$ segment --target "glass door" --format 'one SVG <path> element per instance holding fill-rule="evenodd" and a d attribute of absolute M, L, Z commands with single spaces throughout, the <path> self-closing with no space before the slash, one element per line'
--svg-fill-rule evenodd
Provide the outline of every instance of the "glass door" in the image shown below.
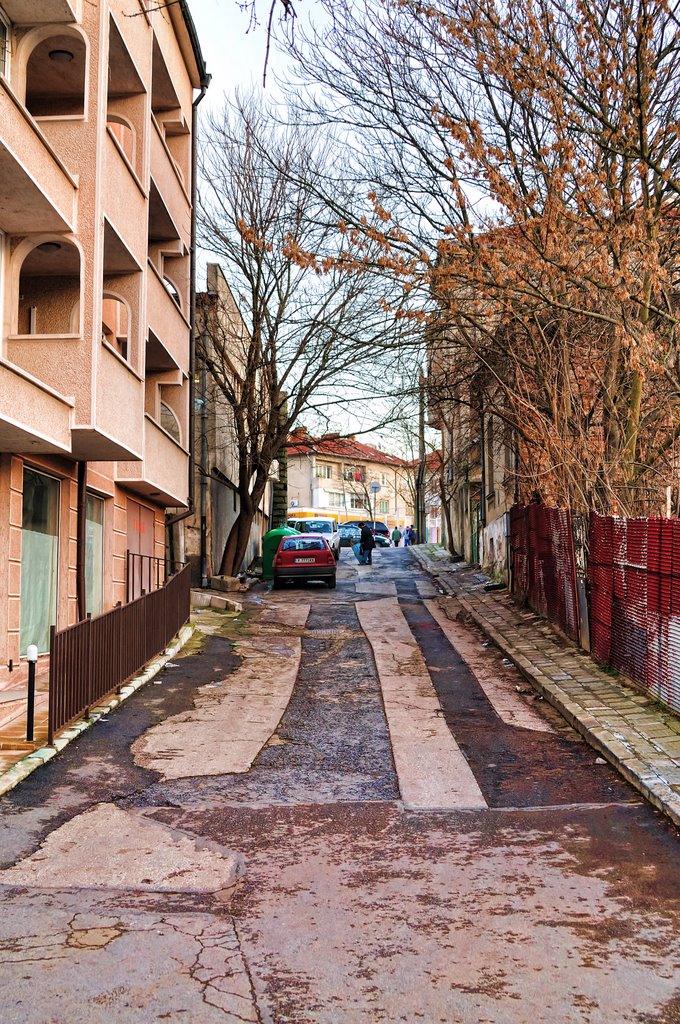
<path fill-rule="evenodd" d="M 86 599 L 86 612 L 94 616 L 101 614 L 103 610 L 103 544 L 104 500 L 88 493 L 86 507 L 85 577 Z"/>
<path fill-rule="evenodd" d="M 28 645 L 36 644 L 40 653 L 49 652 L 50 626 L 56 623 L 57 603 L 59 505 L 60 481 L 25 467 L 23 481 L 20 652 L 25 655 Z"/>

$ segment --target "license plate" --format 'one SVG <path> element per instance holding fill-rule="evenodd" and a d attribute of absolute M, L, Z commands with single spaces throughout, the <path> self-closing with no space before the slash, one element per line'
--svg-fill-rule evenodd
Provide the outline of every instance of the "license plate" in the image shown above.
<path fill-rule="evenodd" d="M 303 557 L 299 558 L 295 558 L 294 561 L 296 564 L 305 563 L 314 563 L 315 559 L 312 557 Z"/>

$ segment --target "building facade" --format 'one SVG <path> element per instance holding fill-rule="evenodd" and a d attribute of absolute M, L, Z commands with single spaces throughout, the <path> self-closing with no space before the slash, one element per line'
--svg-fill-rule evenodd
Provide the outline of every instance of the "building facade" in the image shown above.
<path fill-rule="evenodd" d="M 196 358 L 195 473 L 195 514 L 185 522 L 185 555 L 192 564 L 192 580 L 195 585 L 208 585 L 211 576 L 219 574 L 221 560 L 228 536 L 240 512 L 240 498 L 238 492 L 238 454 L 236 430 L 232 408 L 206 364 L 217 360 L 224 373 L 231 373 L 234 392 L 238 393 L 238 376 L 243 370 L 245 351 L 250 335 L 220 265 L 209 263 L 207 267 L 206 290 L 197 294 L 196 330 L 199 340 Z M 262 536 L 270 528 L 271 496 L 271 481 L 267 486 L 251 527 L 250 542 L 241 568 L 246 569 L 261 552 Z"/>
<path fill-rule="evenodd" d="M 64 627 L 89 613 L 96 614 L 155 585 L 165 557 L 168 520 L 189 503 L 190 402 L 193 214 L 192 175 L 196 102 L 209 82 L 185 0 L 169 5 L 125 0 L 0 0 L 0 531 L 0 686 L 10 684 L 29 643 L 48 651 L 50 626 Z"/>
<path fill-rule="evenodd" d="M 509 511 L 515 500 L 515 463 L 516 441 L 501 419 L 484 400 L 484 390 L 473 385 L 457 385 L 453 380 L 444 388 L 441 382 L 447 375 L 446 367 L 439 363 L 436 378 L 431 374 L 429 385 L 429 425 L 440 430 L 442 441 L 439 489 L 442 518 L 442 536 L 451 549 L 472 564 L 478 564 L 495 577 L 508 578 L 508 555 Z"/>
<path fill-rule="evenodd" d="M 407 464 L 400 458 L 358 441 L 352 436 L 344 438 L 329 434 L 315 439 L 302 427 L 291 433 L 287 449 L 288 471 L 288 508 L 307 508 L 334 515 L 342 522 L 368 518 L 384 522 L 391 528 L 398 525 L 401 529 L 414 521 L 412 488 Z"/>

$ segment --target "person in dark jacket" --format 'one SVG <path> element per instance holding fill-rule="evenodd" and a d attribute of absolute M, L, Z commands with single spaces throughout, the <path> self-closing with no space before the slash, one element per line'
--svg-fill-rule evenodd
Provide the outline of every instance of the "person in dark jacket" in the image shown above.
<path fill-rule="evenodd" d="M 366 557 L 367 564 L 372 564 L 372 551 L 375 546 L 375 541 L 373 532 L 369 526 L 364 522 L 360 522 L 361 535 L 360 540 L 362 552 Z"/>

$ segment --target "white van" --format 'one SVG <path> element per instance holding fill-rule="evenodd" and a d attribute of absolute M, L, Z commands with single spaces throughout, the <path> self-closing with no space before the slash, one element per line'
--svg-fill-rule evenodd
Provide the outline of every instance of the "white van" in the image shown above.
<path fill-rule="evenodd" d="M 325 516 L 313 516 L 288 518 L 287 526 L 301 533 L 323 534 L 334 554 L 336 562 L 339 560 L 341 547 L 338 521 L 335 517 Z"/>

